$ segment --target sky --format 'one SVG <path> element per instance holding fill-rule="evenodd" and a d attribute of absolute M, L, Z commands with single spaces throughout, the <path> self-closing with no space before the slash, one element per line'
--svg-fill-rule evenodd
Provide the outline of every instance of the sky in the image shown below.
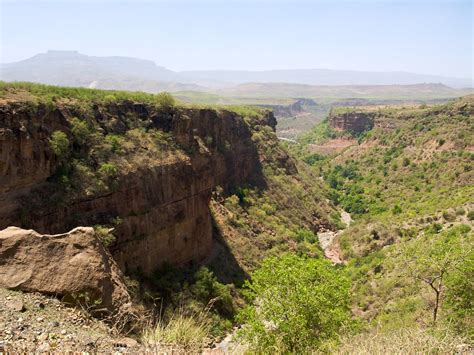
<path fill-rule="evenodd" d="M 309 68 L 390 71 L 400 71 L 472 78 L 473 68 L 473 8 L 471 0 L 437 0 L 387 1 L 369 0 L 361 1 L 339 0 L 292 1 L 248 0 L 167 1 L 137 0 L 120 1 L 104 0 L 49 0 L 0 0 L 1 22 L 0 62 L 5 63 L 21 60 L 51 49 L 60 50 L 77 50 L 83 54 L 101 56 L 129 56 L 153 60 L 159 65 L 175 70 L 231 69 L 259 70 Z"/>

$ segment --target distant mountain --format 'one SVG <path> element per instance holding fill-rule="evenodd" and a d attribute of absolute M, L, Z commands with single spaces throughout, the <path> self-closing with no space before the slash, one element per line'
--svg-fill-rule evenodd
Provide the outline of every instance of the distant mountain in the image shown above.
<path fill-rule="evenodd" d="M 219 89 L 232 87 L 236 85 L 250 83 L 280 83 L 314 85 L 409 85 L 423 83 L 439 83 L 458 88 L 473 86 L 470 79 L 417 74 L 402 72 L 381 72 L 311 69 L 256 71 L 190 71 L 176 72 L 156 65 L 153 61 L 126 57 L 100 57 L 84 55 L 76 51 L 57 51 L 51 50 L 22 61 L 1 65 L 0 79 L 6 81 L 27 81 L 66 86 L 94 87 L 104 89 L 117 89 L 154 92 L 163 91 L 182 91 L 186 90 L 203 91 L 210 89 Z M 243 87 L 234 89 L 239 91 Z"/>
<path fill-rule="evenodd" d="M 172 91 L 179 90 L 200 90 L 199 86 L 189 83 L 180 84 L 181 75 L 165 68 L 158 66 L 152 61 L 126 57 L 99 57 L 83 55 L 75 51 L 50 51 L 46 53 L 38 54 L 31 58 L 18 62 L 2 65 L 0 79 L 6 81 L 27 81 L 65 86 L 93 87 L 107 89 L 137 90 L 155 92 L 166 90 Z"/>
<path fill-rule="evenodd" d="M 364 71 L 335 70 L 323 69 L 296 69 L 294 70 L 245 71 L 187 71 L 181 72 L 182 75 L 197 82 L 203 80 L 226 83 L 239 84 L 254 82 L 257 83 L 288 83 L 312 85 L 408 85 L 424 83 L 441 83 L 451 87 L 462 88 L 473 87 L 471 79 L 418 74 L 398 71 L 388 72 Z"/>
<path fill-rule="evenodd" d="M 383 99 L 416 100 L 446 98 L 452 98 L 474 93 L 472 89 L 457 89 L 449 87 L 443 84 L 423 84 L 401 85 L 311 85 L 280 83 L 248 83 L 234 86 L 216 91 L 219 95 L 236 98 L 261 98 L 266 97 L 289 98 L 299 97 L 312 98 L 350 98 Z"/>

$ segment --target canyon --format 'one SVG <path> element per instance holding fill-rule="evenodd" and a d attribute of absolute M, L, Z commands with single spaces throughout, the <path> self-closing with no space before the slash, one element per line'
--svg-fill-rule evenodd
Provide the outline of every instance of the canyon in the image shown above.
<path fill-rule="evenodd" d="M 64 233 L 77 226 L 110 225 L 116 220 L 121 220 L 114 227 L 115 242 L 109 247 L 120 268 L 126 272 L 137 271 L 148 275 L 165 263 L 180 265 L 201 261 L 210 255 L 213 244 L 212 218 L 209 207 L 212 192 L 218 185 L 225 193 L 242 186 L 260 186 L 264 183 L 259 152 L 251 136 L 257 125 L 265 126 L 274 131 L 276 121 L 271 111 L 250 121 L 235 113 L 226 110 L 157 108 L 151 105 L 129 102 L 93 105 L 90 113 L 82 116 L 72 105 L 27 105 L 14 101 L 3 101 L 0 107 L 0 160 L 0 230 L 11 225 L 34 229 L 40 233 Z M 65 132 L 70 141 L 74 140 L 70 118 L 78 116 L 103 134 L 123 134 L 133 125 L 149 130 L 158 130 L 170 135 L 176 147 L 175 151 L 156 155 L 146 163 L 119 170 L 113 189 L 92 195 L 63 190 L 53 177 L 61 163 L 51 150 L 48 140 L 54 131 Z M 282 165 L 295 172 L 294 164 L 288 156 L 283 155 L 280 160 Z M 127 159 L 132 162 L 140 158 L 141 150 L 136 148 Z M 83 149 L 73 144 L 71 149 Z M 95 154 L 91 148 L 86 154 Z"/>

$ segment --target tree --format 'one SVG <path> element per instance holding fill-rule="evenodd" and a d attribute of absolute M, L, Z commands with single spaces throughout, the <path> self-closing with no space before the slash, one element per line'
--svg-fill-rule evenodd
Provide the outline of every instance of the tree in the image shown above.
<path fill-rule="evenodd" d="M 449 320 L 453 322 L 458 331 L 462 332 L 466 331 L 471 338 L 474 338 L 474 255 L 474 251 L 471 249 L 468 255 L 459 264 L 454 272 L 449 275 L 446 280 L 446 287 L 445 300 L 446 306 L 449 310 L 448 316 Z"/>
<path fill-rule="evenodd" d="M 472 235 L 470 227 L 466 225 L 459 225 L 439 234 L 432 234 L 428 233 L 420 236 L 403 247 L 402 252 L 404 256 L 407 273 L 416 280 L 425 284 L 434 292 L 434 302 L 432 311 L 433 315 L 433 323 L 436 323 L 441 305 L 442 297 L 446 288 L 446 280 L 457 273 L 458 269 L 472 252 Z"/>
<path fill-rule="evenodd" d="M 305 258 L 294 255 L 287 255 L 280 258 L 273 257 L 264 260 L 260 268 L 252 274 L 252 281 L 246 283 L 248 297 L 253 303 L 244 309 L 239 316 L 244 323 L 239 335 L 257 352 L 284 352 L 299 353 L 320 348 L 325 341 L 336 339 L 339 330 L 349 321 L 349 293 L 350 283 L 342 271 L 337 269 L 326 260 Z"/>
<path fill-rule="evenodd" d="M 50 139 L 49 140 L 49 144 L 54 153 L 58 158 L 61 162 L 62 161 L 66 160 L 69 155 L 70 144 L 66 134 L 64 132 L 60 131 L 54 131 Z"/>
<path fill-rule="evenodd" d="M 169 109 L 173 108 L 176 104 L 176 102 L 173 96 L 167 92 L 161 92 L 155 95 L 156 101 L 158 105 L 165 109 Z"/>

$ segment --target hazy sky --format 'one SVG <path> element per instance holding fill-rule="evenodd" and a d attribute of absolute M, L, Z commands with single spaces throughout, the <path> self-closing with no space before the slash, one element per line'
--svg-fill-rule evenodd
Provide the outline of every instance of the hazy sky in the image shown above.
<path fill-rule="evenodd" d="M 1 0 L 1 63 L 16 61 L 50 49 L 73 49 L 85 54 L 103 56 L 118 55 L 152 59 L 158 64 L 176 70 L 205 69 L 272 69 L 317 68 L 367 70 L 400 70 L 420 73 L 472 77 L 473 67 L 473 10 L 471 0 L 355 1 L 322 0 L 308 1 L 216 1 L 161 1 L 141 0 L 117 1 L 107 0 L 83 1 Z"/>

